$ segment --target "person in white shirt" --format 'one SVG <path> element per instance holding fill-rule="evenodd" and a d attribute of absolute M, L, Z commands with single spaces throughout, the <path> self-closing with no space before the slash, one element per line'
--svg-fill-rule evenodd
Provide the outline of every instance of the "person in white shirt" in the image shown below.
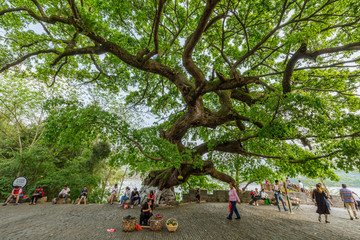
<path fill-rule="evenodd" d="M 68 188 L 65 184 L 64 187 L 56 199 L 53 204 L 57 204 L 57 201 L 61 198 L 65 198 L 65 205 L 67 202 L 67 200 L 70 195 L 70 188 Z"/>
<path fill-rule="evenodd" d="M 117 196 L 119 189 L 118 190 L 118 186 L 119 185 L 115 184 L 111 191 L 110 202 L 111 206 L 113 203 L 113 199 Z"/>
<path fill-rule="evenodd" d="M 267 193 L 266 193 L 264 189 L 262 189 L 260 193 L 260 199 L 265 200 L 269 198 Z"/>
<path fill-rule="evenodd" d="M 299 181 L 299 187 L 302 193 L 303 191 L 304 193 L 304 185 L 303 184 L 299 179 L 298 183 Z"/>

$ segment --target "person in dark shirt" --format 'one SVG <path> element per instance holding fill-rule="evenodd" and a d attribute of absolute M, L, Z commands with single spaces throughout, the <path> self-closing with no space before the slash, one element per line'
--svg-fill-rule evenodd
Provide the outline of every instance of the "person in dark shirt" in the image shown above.
<path fill-rule="evenodd" d="M 328 197 L 322 189 L 320 183 L 318 183 L 317 185 L 316 183 L 316 188 L 312 193 L 312 199 L 316 206 L 317 206 L 317 211 L 315 212 L 319 214 L 318 219 L 319 222 L 321 222 L 321 215 L 324 214 L 325 218 L 325 223 L 330 223 L 328 220 L 328 216 L 330 213 L 326 201 L 327 198 L 331 205 L 333 205 L 329 198 Z"/>
<path fill-rule="evenodd" d="M 80 198 L 78 204 L 76 205 L 80 205 L 81 201 L 84 200 L 84 205 L 86 205 L 87 198 L 88 194 L 88 190 L 86 186 L 84 186 L 84 187 L 81 191 L 81 193 L 79 197 Z"/>
<path fill-rule="evenodd" d="M 141 210 L 140 219 L 140 225 L 148 225 L 148 221 L 153 214 L 152 213 L 152 209 L 151 207 L 152 203 L 152 199 L 150 198 L 148 198 L 146 202 L 147 203 L 144 203 Z"/>
<path fill-rule="evenodd" d="M 196 194 L 196 196 L 195 196 L 197 199 L 198 203 L 200 203 L 200 188 L 198 188 Z"/>
<path fill-rule="evenodd" d="M 38 186 L 32 195 L 30 204 L 28 205 L 36 205 L 37 203 L 37 201 L 38 199 L 43 197 L 44 193 L 43 189 L 39 186 Z"/>
<path fill-rule="evenodd" d="M 140 200 L 140 195 L 137 190 L 137 188 L 134 188 L 131 194 L 131 208 L 133 208 L 134 202 L 137 201 L 138 201 L 138 205 L 140 205 L 141 199 Z"/>

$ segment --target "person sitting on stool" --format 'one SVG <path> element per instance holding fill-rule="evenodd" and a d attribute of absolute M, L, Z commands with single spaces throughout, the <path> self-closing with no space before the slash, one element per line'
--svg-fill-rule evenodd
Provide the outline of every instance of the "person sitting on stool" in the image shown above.
<path fill-rule="evenodd" d="M 23 193 L 22 188 L 18 186 L 14 186 L 14 188 L 11 193 L 7 200 L 6 201 L 3 205 L 4 206 L 6 206 L 11 199 L 15 199 L 16 201 L 15 205 L 16 203 L 16 205 L 20 204 L 18 203 L 20 198 Z"/>
<path fill-rule="evenodd" d="M 152 199 L 150 198 L 148 198 L 146 202 L 147 203 L 144 203 L 141 210 L 140 219 L 140 225 L 148 225 L 148 221 L 153 214 L 152 213 L 152 209 L 151 207 L 152 203 Z"/>
<path fill-rule="evenodd" d="M 53 204 L 57 204 L 57 201 L 61 198 L 65 198 L 65 200 L 64 204 L 68 203 L 67 202 L 67 200 L 70 195 L 70 188 L 68 188 L 65 184 L 62 190 L 59 194 L 55 201 L 54 200 Z"/>
<path fill-rule="evenodd" d="M 32 195 L 30 204 L 28 205 L 36 205 L 37 203 L 37 201 L 38 199 L 43 197 L 44 193 L 43 189 L 39 186 L 38 186 Z"/>
<path fill-rule="evenodd" d="M 137 188 L 134 188 L 131 194 L 131 207 L 132 209 L 135 202 L 136 201 L 138 201 L 138 205 L 140 206 L 141 200 L 140 196 L 137 190 Z"/>

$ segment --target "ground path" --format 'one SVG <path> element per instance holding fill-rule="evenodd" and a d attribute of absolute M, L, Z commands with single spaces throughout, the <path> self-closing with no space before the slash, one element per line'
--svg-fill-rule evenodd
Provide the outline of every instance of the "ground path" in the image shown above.
<path fill-rule="evenodd" d="M 132 215 L 139 216 L 140 208 L 122 210 L 117 206 L 92 204 L 84 206 L 69 205 L 52 205 L 48 203 L 34 206 L 23 204 L 19 206 L 9 205 L 5 207 L 0 206 L 0 240 L 15 239 L 59 239 L 63 240 L 82 239 L 92 239 L 96 240 L 109 239 L 129 239 L 133 240 L 142 239 L 182 239 L 187 240 L 196 239 L 200 240 L 225 239 L 231 240 L 236 239 L 324 239 L 328 240 L 337 239 L 360 239 L 360 220 L 349 221 L 347 212 L 343 209 L 332 209 L 330 218 L 331 224 L 318 223 L 314 206 L 303 206 L 301 210 L 296 210 L 294 214 L 283 212 L 278 212 L 276 206 L 251 206 L 243 203 L 239 208 L 243 219 L 230 221 L 225 218 L 228 211 L 228 204 L 222 203 L 183 204 L 179 207 L 155 210 L 155 213 L 163 214 L 165 218 L 176 217 L 180 223 L 177 233 L 170 233 L 165 229 L 161 232 L 152 232 L 148 229 L 137 232 L 127 233 L 121 232 L 121 220 L 123 216 Z M 106 232 L 107 228 L 116 228 L 116 232 L 112 233 Z"/>

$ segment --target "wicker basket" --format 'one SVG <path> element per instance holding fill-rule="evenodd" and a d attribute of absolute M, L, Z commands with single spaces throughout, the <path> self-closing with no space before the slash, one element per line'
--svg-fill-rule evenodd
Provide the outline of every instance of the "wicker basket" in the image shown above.
<path fill-rule="evenodd" d="M 161 231 L 163 227 L 163 220 L 162 218 L 160 219 L 151 219 L 150 222 L 150 229 L 153 231 Z"/>
<path fill-rule="evenodd" d="M 167 228 L 169 232 L 175 232 L 177 230 L 178 226 L 178 222 L 175 218 L 171 218 L 167 220 L 166 223 L 166 228 Z M 171 219 L 173 222 L 176 222 L 176 225 L 174 226 L 169 226 L 168 223 Z"/>
<path fill-rule="evenodd" d="M 128 220 L 123 219 L 122 224 L 122 230 L 125 232 L 131 232 L 135 230 L 136 228 L 136 219 Z"/>

